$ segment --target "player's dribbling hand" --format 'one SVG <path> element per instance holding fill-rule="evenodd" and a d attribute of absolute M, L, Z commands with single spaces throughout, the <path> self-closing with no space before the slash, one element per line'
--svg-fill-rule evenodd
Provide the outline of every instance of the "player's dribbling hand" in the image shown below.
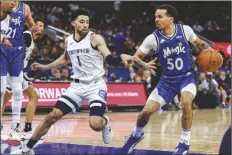
<path fill-rule="evenodd" d="M 2 43 L 3 46 L 12 47 L 13 47 L 13 46 L 10 41 L 6 38 L 3 38 Z"/>
<path fill-rule="evenodd" d="M 47 70 L 46 66 L 38 63 L 36 62 L 32 64 L 31 67 L 33 71 L 36 70 L 43 70 L 41 71 Z"/>

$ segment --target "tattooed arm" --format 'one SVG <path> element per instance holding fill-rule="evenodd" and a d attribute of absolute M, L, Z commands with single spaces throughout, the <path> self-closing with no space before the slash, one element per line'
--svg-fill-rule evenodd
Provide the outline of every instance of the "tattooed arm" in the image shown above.
<path fill-rule="evenodd" d="M 203 51 L 207 49 L 213 49 L 208 45 L 210 44 L 208 44 L 204 41 L 198 38 L 193 42 L 192 42 L 196 49 L 196 51 L 198 55 Z"/>

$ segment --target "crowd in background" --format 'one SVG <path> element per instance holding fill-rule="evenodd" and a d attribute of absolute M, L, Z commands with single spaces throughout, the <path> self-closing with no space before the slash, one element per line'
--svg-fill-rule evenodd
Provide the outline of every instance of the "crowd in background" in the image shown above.
<path fill-rule="evenodd" d="M 90 26 L 91 30 L 102 35 L 106 41 L 109 48 L 114 56 L 124 53 L 133 55 L 138 47 L 140 46 L 144 38 L 155 30 L 154 17 L 155 8 L 164 2 L 145 2 L 141 1 L 133 2 L 118 1 L 104 2 L 55 2 L 32 2 L 25 2 L 30 5 L 34 18 L 38 20 L 42 20 L 46 25 L 50 25 L 70 33 L 74 32 L 70 19 L 71 13 L 80 7 L 84 7 L 90 10 L 91 18 L 91 22 Z M 179 15 L 176 23 L 186 24 L 192 27 L 195 32 L 213 41 L 231 42 L 231 29 L 230 2 L 197 2 L 169 2 L 169 4 L 174 5 L 177 9 Z M 210 100 L 212 107 L 220 106 L 221 107 L 226 107 L 229 105 L 229 101 L 231 94 L 230 85 L 231 87 L 231 64 L 230 57 L 224 58 L 224 62 L 220 70 L 215 73 L 204 73 L 199 71 L 198 84 L 198 92 L 196 98 L 195 105 L 203 108 L 209 105 L 204 105 L 205 99 Z M 64 51 L 64 44 L 63 40 L 67 35 L 59 33 L 60 38 L 49 36 L 49 30 L 43 38 L 43 39 L 37 42 L 37 46 L 33 50 L 31 60 L 46 64 L 51 62 L 58 58 Z M 129 76 L 126 78 L 119 77 L 113 73 L 109 75 L 108 72 L 109 66 L 105 63 L 105 72 L 104 79 L 108 82 L 145 82 L 149 93 L 155 85 L 152 79 L 157 78 L 154 80 L 158 82 L 158 78 L 152 77 L 150 72 L 146 70 L 140 70 L 131 66 L 115 66 L 118 67 L 128 67 Z M 54 69 L 44 72 L 39 71 L 31 74 L 35 75 L 36 79 L 49 81 L 56 80 L 66 81 L 70 80 L 70 76 L 72 72 L 70 65 L 59 69 Z M 152 53 L 144 60 L 148 61 L 155 57 Z"/>

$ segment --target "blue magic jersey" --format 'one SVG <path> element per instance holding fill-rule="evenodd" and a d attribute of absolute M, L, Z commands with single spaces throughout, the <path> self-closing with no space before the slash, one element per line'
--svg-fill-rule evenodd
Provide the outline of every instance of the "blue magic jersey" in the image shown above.
<path fill-rule="evenodd" d="M 19 5 L 17 9 L 13 11 L 12 12 L 10 15 L 11 18 L 8 31 L 7 33 L 7 37 L 14 47 L 19 46 L 24 46 L 24 42 L 23 33 L 25 24 L 25 8 L 23 3 L 19 2 Z"/>
<path fill-rule="evenodd" d="M 157 51 L 159 62 L 160 62 L 163 74 L 167 76 L 171 76 L 182 75 L 188 72 L 193 72 L 194 70 L 194 66 L 192 61 L 192 57 L 190 51 L 191 51 L 190 46 L 185 37 L 185 36 L 182 25 L 176 23 L 175 28 L 175 32 L 173 36 L 172 37 L 168 37 L 164 35 L 161 31 L 157 30 L 156 30 L 152 33 L 155 35 L 157 42 Z"/>

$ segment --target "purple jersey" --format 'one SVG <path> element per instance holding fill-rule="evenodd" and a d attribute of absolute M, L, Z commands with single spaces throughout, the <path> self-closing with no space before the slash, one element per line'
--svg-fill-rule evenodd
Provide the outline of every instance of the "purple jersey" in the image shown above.
<path fill-rule="evenodd" d="M 157 41 L 157 49 L 159 62 L 160 62 L 163 74 L 167 76 L 171 76 L 182 75 L 188 72 L 194 72 L 194 66 L 192 61 L 192 57 L 190 51 L 191 51 L 190 46 L 186 39 L 184 34 L 182 25 L 176 23 L 175 28 L 175 32 L 173 36 L 172 37 L 168 37 L 164 35 L 161 31 L 157 30 L 156 30 L 152 33 L 154 34 Z"/>
<path fill-rule="evenodd" d="M 19 2 L 19 5 L 17 9 L 10 14 L 11 19 L 10 20 L 9 28 L 7 33 L 7 37 L 14 47 L 19 46 L 24 46 L 24 42 L 23 33 L 25 24 L 25 7 L 23 3 Z"/>

